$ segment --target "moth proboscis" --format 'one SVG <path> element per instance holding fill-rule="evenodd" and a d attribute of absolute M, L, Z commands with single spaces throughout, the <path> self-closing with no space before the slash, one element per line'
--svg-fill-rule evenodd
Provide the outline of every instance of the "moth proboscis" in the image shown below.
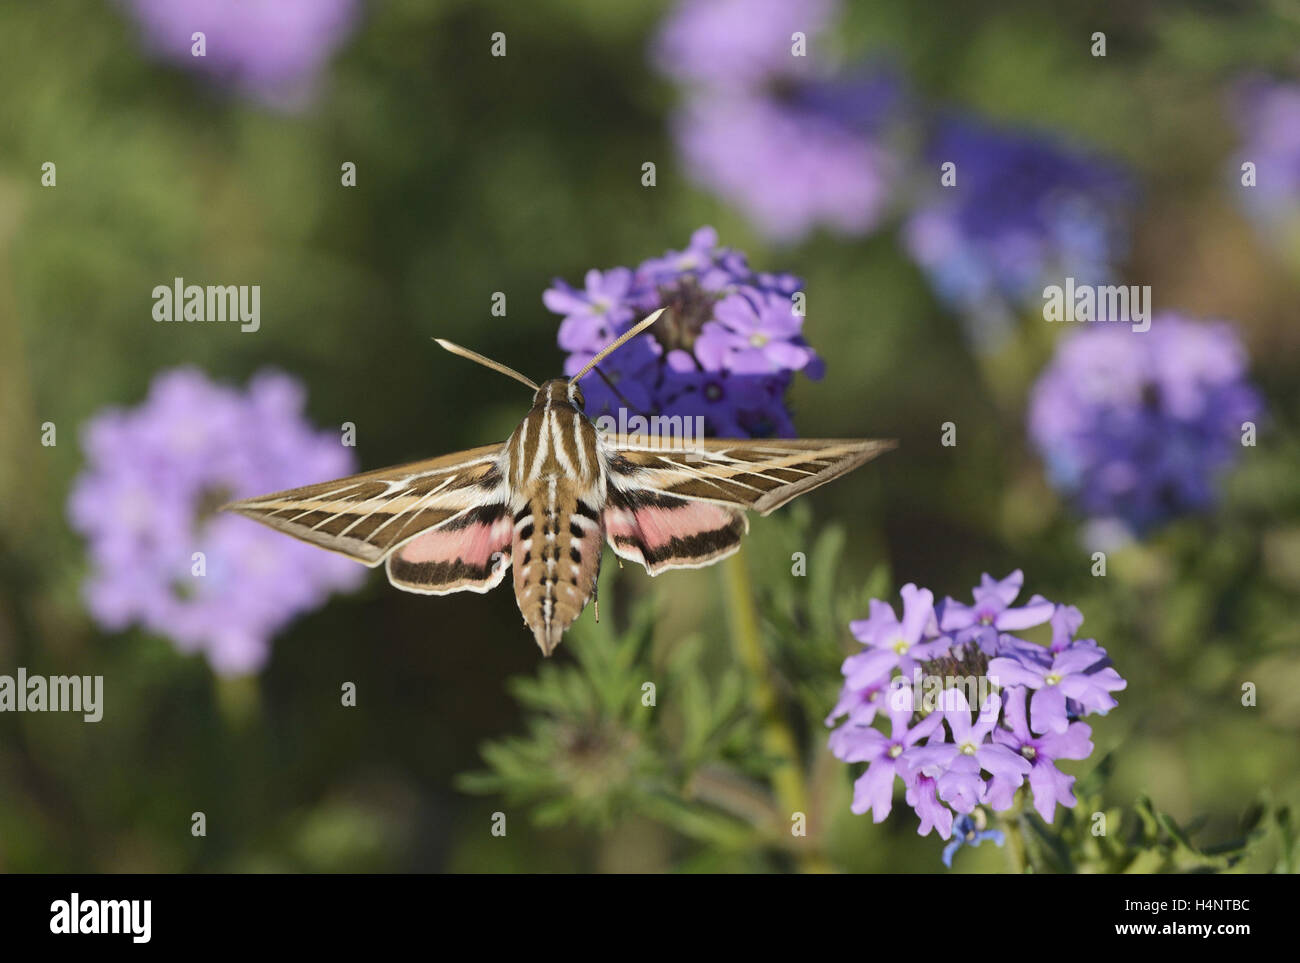
<path fill-rule="evenodd" d="M 646 437 L 602 433 L 587 416 L 579 382 L 607 355 L 654 323 L 663 310 L 651 314 L 600 352 L 575 377 L 537 384 L 506 366 L 439 338 L 440 346 L 521 381 L 534 391 L 533 405 L 506 442 L 239 501 L 223 507 L 374 568 L 384 564 L 389 581 L 399 589 L 428 595 L 490 591 L 512 570 L 517 604 L 544 655 L 549 655 L 594 595 L 605 540 L 619 557 L 640 562 L 651 576 L 669 569 L 704 567 L 735 552 L 748 528 L 747 510 L 764 515 L 894 447 L 889 440 L 701 439 L 678 445 Z"/>

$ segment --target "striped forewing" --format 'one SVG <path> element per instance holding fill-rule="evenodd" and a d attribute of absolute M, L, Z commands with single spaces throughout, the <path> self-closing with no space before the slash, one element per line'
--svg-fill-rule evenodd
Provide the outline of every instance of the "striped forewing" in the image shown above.
<path fill-rule="evenodd" d="M 375 567 L 398 546 L 437 526 L 454 527 L 458 519 L 468 519 L 483 507 L 506 502 L 505 482 L 497 464 L 504 445 L 494 444 L 463 452 L 242 500 L 225 507 L 293 536 Z"/>
<path fill-rule="evenodd" d="M 896 446 L 889 440 L 766 439 L 760 440 L 705 439 L 683 447 L 657 446 L 634 436 L 605 436 L 613 451 L 608 463 L 611 487 L 626 493 L 645 488 L 666 495 L 721 504 L 766 515 L 801 494 L 832 480 Z"/>

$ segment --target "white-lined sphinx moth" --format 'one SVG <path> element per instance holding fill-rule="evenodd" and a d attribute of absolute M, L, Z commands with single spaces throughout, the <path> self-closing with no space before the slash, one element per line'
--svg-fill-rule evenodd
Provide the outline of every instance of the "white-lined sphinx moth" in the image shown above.
<path fill-rule="evenodd" d="M 506 442 L 245 500 L 224 506 L 286 533 L 374 567 L 383 564 L 391 584 L 406 591 L 437 595 L 460 591 L 485 592 L 499 584 L 512 567 L 517 604 L 543 653 L 548 656 L 594 595 L 605 539 L 618 556 L 641 563 L 652 576 L 667 569 L 703 567 L 735 552 L 748 528 L 746 509 L 768 514 L 798 495 L 851 470 L 894 446 L 885 440 L 699 440 L 685 447 L 668 447 L 644 438 L 602 434 L 586 415 L 579 381 L 603 358 L 658 318 L 656 311 L 606 348 L 572 379 L 554 379 L 539 386 L 509 368 L 444 341 L 443 346 L 522 381 L 535 391 L 532 407 Z"/>

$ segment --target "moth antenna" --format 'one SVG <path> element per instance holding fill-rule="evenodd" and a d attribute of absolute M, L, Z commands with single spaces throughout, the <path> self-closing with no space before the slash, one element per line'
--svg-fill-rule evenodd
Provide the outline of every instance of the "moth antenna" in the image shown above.
<path fill-rule="evenodd" d="M 641 321 L 595 355 L 577 375 L 569 379 L 569 383 L 573 384 L 577 382 L 606 357 L 629 340 L 638 335 L 655 322 L 666 309 L 660 308 Z"/>
<path fill-rule="evenodd" d="M 478 353 L 441 338 L 433 338 L 438 345 L 451 353 L 461 356 L 512 378 L 524 384 L 534 391 L 538 390 L 539 386 L 523 375 L 511 368 L 501 363 L 488 358 Z"/>
<path fill-rule="evenodd" d="M 592 369 L 600 377 L 610 389 L 619 399 L 628 410 L 646 418 L 650 417 L 646 412 L 642 411 L 630 402 L 623 394 L 616 385 L 602 369 L 597 366 Z"/>

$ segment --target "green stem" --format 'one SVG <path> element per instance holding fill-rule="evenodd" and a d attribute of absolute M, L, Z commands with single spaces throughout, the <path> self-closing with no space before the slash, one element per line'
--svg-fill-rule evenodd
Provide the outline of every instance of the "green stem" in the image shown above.
<path fill-rule="evenodd" d="M 259 684 L 255 675 L 230 677 L 218 676 L 215 681 L 218 712 L 225 723 L 235 729 L 245 728 L 259 716 L 261 711 L 261 696 Z"/>
<path fill-rule="evenodd" d="M 762 644 L 752 585 L 743 553 L 739 551 L 722 563 L 733 649 L 750 677 L 756 711 L 762 722 L 762 744 L 765 751 L 779 761 L 771 776 L 773 791 L 780 808 L 791 816 L 798 811 L 809 819 L 809 796 L 804 780 L 798 747 L 793 734 L 780 713 L 777 694 L 771 678 L 771 669 Z M 831 867 L 818 852 L 801 852 L 796 856 L 801 869 L 806 872 L 831 872 Z"/>
<path fill-rule="evenodd" d="M 1018 795 L 1016 801 L 1010 809 L 998 815 L 998 823 L 1005 836 L 1005 848 L 1011 873 L 1024 874 L 1028 868 L 1023 827 L 1022 803 Z"/>

